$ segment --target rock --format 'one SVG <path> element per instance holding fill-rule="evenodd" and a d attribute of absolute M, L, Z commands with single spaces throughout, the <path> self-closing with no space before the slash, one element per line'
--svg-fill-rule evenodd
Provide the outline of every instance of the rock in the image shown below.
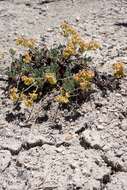
<path fill-rule="evenodd" d="M 111 176 L 111 183 L 109 183 L 106 185 L 106 189 L 111 190 L 116 190 L 114 189 L 120 190 L 127 189 L 127 173 L 121 172 L 119 172 Z"/>
<path fill-rule="evenodd" d="M 82 140 L 84 144 L 91 147 L 92 148 L 98 149 L 102 149 L 103 146 L 101 140 L 99 133 L 97 131 L 86 129 L 88 130 L 85 130 L 82 134 Z"/>
<path fill-rule="evenodd" d="M 122 159 L 115 156 L 115 154 L 113 154 L 113 153 L 109 151 L 107 154 L 103 155 L 102 156 L 103 159 L 106 164 L 112 168 L 112 170 L 119 172 L 127 172 L 127 165 L 125 161 L 124 163 Z"/>
<path fill-rule="evenodd" d="M 9 140 L 9 138 L 7 143 L 6 141 L 2 144 L 4 145 L 1 145 L 3 149 L 8 150 L 12 153 L 10 154 L 16 155 L 14 154 L 18 154 L 22 147 L 22 146 L 21 142 L 14 140 Z"/>
<path fill-rule="evenodd" d="M 31 20 L 30 21 L 29 19 L 28 24 L 35 25 L 36 24 L 35 21 Z"/>
<path fill-rule="evenodd" d="M 77 23 L 78 21 L 79 23 L 80 18 L 78 15 L 76 18 Z"/>
<path fill-rule="evenodd" d="M 89 180 L 88 185 L 89 189 L 94 190 L 99 190 L 100 186 L 100 182 L 94 179 L 90 179 L 92 180 Z M 88 188 L 87 187 L 87 189 L 88 189 Z"/>
<path fill-rule="evenodd" d="M 54 145 L 52 144 L 54 143 L 50 142 L 40 135 L 35 135 L 33 134 L 29 136 L 28 137 L 23 144 L 23 145 L 26 149 L 29 148 L 27 149 L 38 146 L 42 146 L 44 144 Z"/>
<path fill-rule="evenodd" d="M 99 130 L 103 130 L 104 128 L 105 127 L 101 124 L 102 125 L 97 125 L 97 129 Z"/>
<path fill-rule="evenodd" d="M 7 150 L 0 150 L 0 173 L 4 171 L 9 165 L 11 161 L 11 153 Z"/>
<path fill-rule="evenodd" d="M 73 137 L 73 135 L 68 133 L 67 133 L 65 134 L 64 135 L 65 141 L 70 141 Z"/>
<path fill-rule="evenodd" d="M 122 120 L 122 122 L 120 128 L 124 131 L 126 131 L 127 129 L 127 119 L 126 119 Z"/>
<path fill-rule="evenodd" d="M 39 17 L 37 16 L 34 18 L 37 20 L 39 20 Z"/>
<path fill-rule="evenodd" d="M 52 32 L 55 31 L 51 28 L 49 28 L 48 27 L 47 32 Z"/>
<path fill-rule="evenodd" d="M 32 123 L 25 122 L 27 123 L 23 122 L 20 122 L 19 125 L 20 127 L 25 128 L 30 128 L 32 125 Z"/>

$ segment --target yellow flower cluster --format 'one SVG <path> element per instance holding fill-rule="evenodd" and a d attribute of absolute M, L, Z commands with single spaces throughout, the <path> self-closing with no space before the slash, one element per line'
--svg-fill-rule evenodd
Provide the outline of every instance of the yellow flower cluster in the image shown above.
<path fill-rule="evenodd" d="M 27 48 L 34 48 L 36 45 L 36 40 L 31 38 L 32 39 L 27 39 L 23 37 L 20 37 L 16 39 L 16 45 L 20 45 Z"/>
<path fill-rule="evenodd" d="M 30 98 L 34 101 L 37 100 L 38 95 L 35 90 L 34 92 L 33 90 L 33 93 L 29 93 Z"/>
<path fill-rule="evenodd" d="M 30 52 L 25 52 L 24 56 L 22 57 L 24 57 L 23 60 L 24 63 L 29 64 L 31 61 L 31 57 L 29 53 Z"/>
<path fill-rule="evenodd" d="M 46 73 L 44 79 L 50 83 L 51 85 L 55 85 L 57 82 L 56 78 L 55 73 Z"/>
<path fill-rule="evenodd" d="M 37 95 L 36 91 L 34 91 L 27 96 L 28 95 L 23 94 L 23 92 L 19 93 L 16 92 L 18 91 L 17 88 L 13 87 L 14 88 L 10 89 L 10 99 L 14 102 L 19 101 L 17 100 L 23 101 L 26 107 L 31 107 L 32 106 L 34 101 L 37 100 L 38 94 Z"/>
<path fill-rule="evenodd" d="M 120 62 L 115 63 L 113 64 L 114 76 L 118 78 L 124 77 L 125 76 L 125 72 L 124 69 L 125 71 L 124 64 L 125 63 Z"/>
<path fill-rule="evenodd" d="M 95 49 L 100 48 L 100 44 L 97 42 L 93 40 L 90 41 L 86 41 L 82 39 L 76 30 L 65 21 L 64 22 L 61 26 L 63 33 L 64 36 L 66 37 L 70 37 L 69 42 L 67 44 L 66 48 L 64 50 L 63 54 L 64 58 L 67 58 L 74 55 L 82 53 L 87 50 L 97 50 Z"/>
<path fill-rule="evenodd" d="M 14 102 L 16 102 L 19 98 L 19 94 L 17 92 L 17 88 L 13 87 L 14 88 L 10 89 L 10 93 L 9 96 L 10 94 L 10 99 Z"/>
<path fill-rule="evenodd" d="M 95 50 L 100 48 L 101 47 L 100 43 L 94 40 L 91 40 L 88 44 L 88 48 L 86 49 L 91 50 Z"/>
<path fill-rule="evenodd" d="M 68 92 L 65 92 L 64 96 L 63 94 L 57 96 L 55 99 L 57 102 L 66 104 L 69 103 L 69 98 L 70 96 Z"/>
<path fill-rule="evenodd" d="M 35 90 L 34 92 L 33 90 L 33 93 L 29 93 L 29 96 L 24 96 L 23 100 L 24 98 L 24 103 L 26 107 L 32 107 L 33 104 L 35 100 L 37 100 L 38 95 Z"/>
<path fill-rule="evenodd" d="M 94 72 L 90 70 L 83 70 L 81 71 L 74 76 L 74 79 L 79 83 L 81 90 L 87 90 L 91 88 L 91 80 L 92 80 L 94 76 Z"/>
<path fill-rule="evenodd" d="M 70 35 L 77 35 L 78 34 L 76 30 L 69 24 L 67 23 L 69 22 L 64 21 L 61 25 L 62 33 L 64 37 L 68 37 Z"/>
<path fill-rule="evenodd" d="M 32 99 L 28 99 L 28 98 L 24 100 L 24 103 L 26 107 L 32 107 L 33 103 L 33 100 Z"/>
<path fill-rule="evenodd" d="M 70 40 L 67 45 L 63 52 L 63 55 L 65 59 L 71 56 L 72 56 L 76 55 L 76 51 L 75 46 L 71 40 Z"/>
<path fill-rule="evenodd" d="M 22 76 L 21 79 L 24 83 L 24 84 L 28 86 L 32 84 L 34 81 L 34 79 L 32 77 Z"/>

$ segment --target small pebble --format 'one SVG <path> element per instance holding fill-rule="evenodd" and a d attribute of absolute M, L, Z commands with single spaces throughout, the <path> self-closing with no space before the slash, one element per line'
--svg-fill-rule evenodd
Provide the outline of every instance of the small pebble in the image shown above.
<path fill-rule="evenodd" d="M 76 18 L 77 23 L 78 21 L 79 23 L 80 18 L 78 15 Z"/>
<path fill-rule="evenodd" d="M 49 28 L 48 27 L 47 32 L 52 32 L 55 31 L 51 28 Z"/>
<path fill-rule="evenodd" d="M 97 125 L 97 129 L 99 130 L 103 130 L 104 128 L 104 126 L 102 125 Z"/>

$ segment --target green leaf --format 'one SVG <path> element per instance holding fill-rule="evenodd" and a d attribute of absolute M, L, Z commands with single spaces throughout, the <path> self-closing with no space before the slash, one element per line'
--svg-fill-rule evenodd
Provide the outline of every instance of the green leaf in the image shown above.
<path fill-rule="evenodd" d="M 63 89 L 64 87 L 65 91 L 72 93 L 74 91 L 75 87 L 75 82 L 73 78 L 71 79 L 66 79 L 63 84 Z"/>
<path fill-rule="evenodd" d="M 72 76 L 72 74 L 70 70 L 68 69 L 67 68 L 64 74 L 64 77 L 67 78 L 71 76 Z"/>
<path fill-rule="evenodd" d="M 59 67 L 57 63 L 56 65 L 55 63 L 50 66 L 50 71 L 54 73 L 56 73 Z"/>

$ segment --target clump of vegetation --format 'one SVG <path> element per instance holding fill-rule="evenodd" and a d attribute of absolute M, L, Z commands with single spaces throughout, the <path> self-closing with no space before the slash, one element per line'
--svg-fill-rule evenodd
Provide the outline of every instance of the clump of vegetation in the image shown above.
<path fill-rule="evenodd" d="M 40 46 L 37 43 L 35 39 L 28 39 L 21 37 L 16 40 L 16 44 L 24 48 L 22 55 L 21 53 L 17 59 L 16 50 L 14 49 L 10 49 L 10 53 L 12 58 L 12 62 L 8 72 L 9 82 L 9 96 L 12 101 L 16 104 L 23 104 L 27 107 L 32 107 L 34 103 L 39 102 L 52 95 L 52 101 L 56 101 L 60 104 L 68 104 L 75 101 L 77 105 L 78 100 L 82 99 L 87 96 L 92 89 L 92 84 L 96 85 L 105 95 L 107 89 L 111 91 L 119 86 L 118 82 L 119 78 L 124 77 L 125 73 L 124 64 L 119 62 L 113 64 L 113 76 L 108 76 L 108 75 L 97 72 L 95 68 L 93 70 L 91 65 L 92 59 L 87 56 L 89 51 L 94 51 L 102 46 L 95 40 L 84 40 L 74 28 L 66 22 L 63 22 L 61 26 L 61 33 L 65 40 L 65 44 L 56 46 L 49 48 L 44 44 Z"/>
<path fill-rule="evenodd" d="M 66 41 L 66 45 L 60 45 L 56 47 L 48 48 L 45 44 L 41 46 L 37 45 L 35 39 L 28 39 L 21 37 L 16 40 L 16 45 L 24 47 L 24 53 L 17 58 L 16 57 L 16 49 L 10 49 L 12 60 L 11 66 L 8 71 L 9 81 L 9 95 L 11 99 L 15 103 L 19 102 L 24 104 L 25 106 L 30 107 L 32 106 L 34 102 L 38 102 L 48 94 L 54 94 L 53 100 L 58 102 L 61 104 L 65 104 L 70 103 L 73 97 L 77 97 L 85 92 L 90 90 L 91 88 L 92 81 L 94 77 L 94 71 L 90 67 L 88 63 L 91 61 L 91 57 L 87 57 L 87 52 L 93 50 L 100 48 L 100 44 L 93 40 L 87 41 L 81 38 L 77 31 L 70 25 L 66 22 L 63 22 L 61 26 L 61 34 L 65 37 Z"/>

